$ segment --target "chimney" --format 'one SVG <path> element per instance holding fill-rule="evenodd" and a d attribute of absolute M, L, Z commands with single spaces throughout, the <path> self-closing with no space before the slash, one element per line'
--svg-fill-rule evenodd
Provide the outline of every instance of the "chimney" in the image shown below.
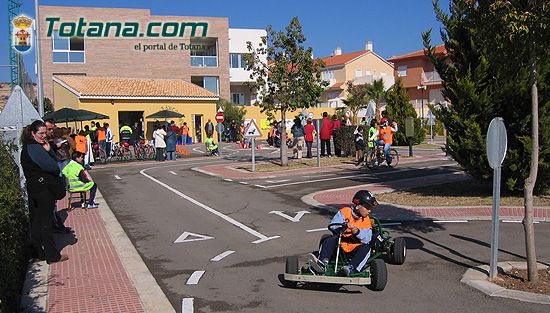
<path fill-rule="evenodd" d="M 365 44 L 365 50 L 373 51 L 373 45 L 372 41 L 367 41 Z"/>
<path fill-rule="evenodd" d="M 341 47 L 336 47 L 334 50 L 334 51 L 333 55 L 336 56 L 340 55 L 342 54 L 342 50 Z"/>

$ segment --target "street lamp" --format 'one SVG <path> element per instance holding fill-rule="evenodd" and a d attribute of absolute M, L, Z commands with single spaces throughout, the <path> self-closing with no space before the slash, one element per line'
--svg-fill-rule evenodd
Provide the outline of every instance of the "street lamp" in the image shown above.
<path fill-rule="evenodd" d="M 420 85 L 416 87 L 418 88 L 417 89 L 421 90 L 421 120 L 423 126 L 424 118 L 424 100 L 423 93 L 427 88 L 427 86 L 425 85 Z"/>

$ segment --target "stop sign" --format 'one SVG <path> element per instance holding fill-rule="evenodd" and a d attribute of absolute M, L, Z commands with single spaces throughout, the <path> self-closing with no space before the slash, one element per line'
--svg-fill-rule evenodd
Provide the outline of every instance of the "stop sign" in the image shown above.
<path fill-rule="evenodd" d="M 219 112 L 215 115 L 215 119 L 218 123 L 222 123 L 224 120 L 224 116 L 223 112 Z"/>

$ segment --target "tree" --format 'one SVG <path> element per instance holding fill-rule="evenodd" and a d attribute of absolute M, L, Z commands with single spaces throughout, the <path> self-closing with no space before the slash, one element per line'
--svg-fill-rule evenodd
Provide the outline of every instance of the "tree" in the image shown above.
<path fill-rule="evenodd" d="M 415 135 L 413 138 L 413 144 L 419 144 L 424 140 L 425 134 L 425 130 L 421 125 L 421 121 L 418 117 L 416 111 L 410 101 L 410 99 L 402 83 L 401 79 L 398 79 L 396 83 L 386 92 L 386 110 L 390 119 L 398 124 L 398 132 L 395 133 L 393 138 L 396 145 L 407 145 L 410 140 L 406 137 L 405 128 L 405 118 L 410 117 L 414 118 L 414 123 Z"/>
<path fill-rule="evenodd" d="M 503 165 L 503 176 L 507 190 L 523 190 L 525 214 L 524 224 L 529 281 L 537 281 L 532 199 L 533 192 L 547 190 L 550 171 L 550 117 L 550 87 L 547 82 L 550 78 L 550 54 L 547 48 L 550 42 L 548 31 L 550 8 L 548 1 L 501 0 L 483 1 L 453 0 L 450 5 L 450 15 L 444 14 L 436 1 L 434 6 L 438 20 L 442 22 L 444 28 L 441 32 L 451 62 L 435 56 L 429 40 L 430 32 L 423 34 L 426 52 L 444 81 L 444 94 L 451 102 L 450 108 L 437 110 L 436 114 L 446 125 L 449 131 L 449 152 L 468 172 L 482 178 L 491 177 L 485 158 L 485 133 L 491 119 L 496 116 L 503 117 L 508 130 L 508 153 Z M 539 125 L 541 135 L 539 139 Z"/>
<path fill-rule="evenodd" d="M 348 81 L 346 84 L 348 93 L 347 98 L 343 101 L 352 114 L 352 121 L 355 126 L 359 110 L 367 107 L 370 99 L 368 93 L 369 85 L 366 84 L 354 85 L 352 81 Z"/>
<path fill-rule="evenodd" d="M 248 49 L 251 53 L 245 56 L 247 63 L 247 69 L 252 71 L 250 78 L 257 83 L 253 87 L 258 95 L 261 112 L 267 112 L 268 116 L 272 118 L 276 112 L 280 112 L 282 130 L 281 139 L 283 143 L 280 150 L 281 166 L 288 166 L 288 160 L 286 143 L 286 115 L 288 111 L 295 111 L 296 109 L 307 108 L 316 104 L 324 86 L 328 84 L 321 79 L 321 72 L 322 62 L 313 60 L 311 47 L 305 48 L 303 45 L 306 39 L 302 32 L 302 28 L 297 17 L 294 17 L 284 31 L 274 31 L 271 26 L 267 27 L 267 37 L 262 38 L 262 42 L 257 48 L 253 48 L 251 42 L 247 43 Z M 268 64 L 261 59 L 263 55 L 267 55 Z"/>
<path fill-rule="evenodd" d="M 239 126 L 243 122 L 246 114 L 246 110 L 244 106 L 235 105 L 224 99 L 218 100 L 216 105 L 217 109 L 222 108 L 224 115 L 224 122 L 223 122 L 225 129 L 229 128 L 232 120 L 236 120 L 235 121 Z"/>
<path fill-rule="evenodd" d="M 369 98 L 375 102 L 375 109 L 376 107 L 375 113 L 377 118 L 381 118 L 380 111 L 381 103 L 384 101 L 386 93 L 382 77 L 381 79 L 375 80 L 370 84 L 368 88 L 368 92 Z"/>
<path fill-rule="evenodd" d="M 44 114 L 46 114 L 54 111 L 54 106 L 52 102 L 49 98 L 45 97 L 43 102 L 44 108 Z M 38 106 L 37 99 L 35 99 L 32 102 L 34 107 L 38 112 Z"/>

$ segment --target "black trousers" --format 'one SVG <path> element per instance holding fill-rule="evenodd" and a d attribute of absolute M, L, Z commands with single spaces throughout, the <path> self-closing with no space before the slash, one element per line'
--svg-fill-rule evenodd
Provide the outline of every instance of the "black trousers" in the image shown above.
<path fill-rule="evenodd" d="M 307 152 L 307 156 L 305 157 L 309 158 L 312 158 L 312 149 L 313 141 L 306 141 Z"/>
<path fill-rule="evenodd" d="M 31 214 L 31 240 L 36 253 L 48 261 L 58 261 L 61 255 L 59 251 L 56 247 L 53 235 L 53 218 L 52 211 L 55 204 L 55 197 L 47 190 L 36 193 L 29 193 L 29 203 Z"/>
<path fill-rule="evenodd" d="M 165 160 L 164 156 L 164 152 L 165 148 L 156 148 L 156 161 L 163 161 Z"/>
<path fill-rule="evenodd" d="M 328 155 L 331 156 L 331 150 L 330 139 L 328 140 L 321 140 L 321 156 L 325 156 L 325 146 Z"/>

